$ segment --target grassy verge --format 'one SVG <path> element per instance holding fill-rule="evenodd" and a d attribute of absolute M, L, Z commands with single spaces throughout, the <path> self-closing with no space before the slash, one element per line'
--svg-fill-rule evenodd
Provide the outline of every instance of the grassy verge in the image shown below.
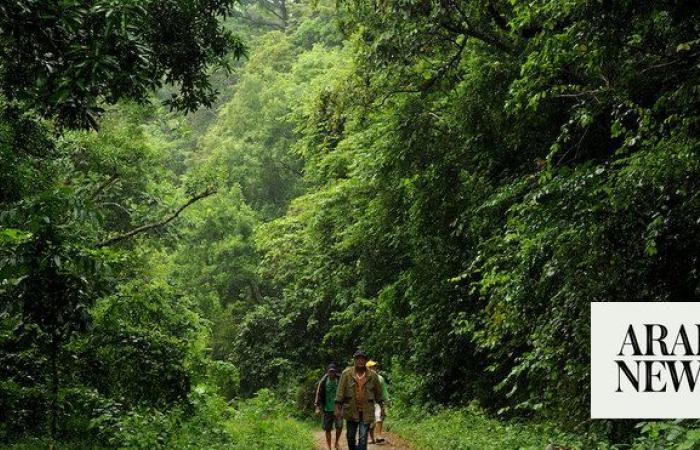
<path fill-rule="evenodd" d="M 544 450 L 548 444 L 553 443 L 569 446 L 574 449 L 584 448 L 578 437 L 559 432 L 554 427 L 547 425 L 516 422 L 504 422 L 485 415 L 476 408 L 464 408 L 462 409 L 449 409 L 429 415 L 410 411 L 396 410 L 387 417 L 387 429 L 399 434 L 417 449 L 424 450 L 516 450 Z"/>
<path fill-rule="evenodd" d="M 262 389 L 254 398 L 242 401 L 232 407 L 217 396 L 201 392 L 193 392 L 194 413 L 186 413 L 179 409 L 163 412 L 151 409 L 134 410 L 124 414 L 109 416 L 104 414 L 95 421 L 93 438 L 57 443 L 55 449 L 60 450 L 82 450 L 115 449 L 146 450 L 161 449 L 178 450 L 183 449 L 234 450 L 309 450 L 313 449 L 313 431 L 310 423 L 292 418 L 289 413 L 290 408 L 275 398 L 271 392 Z M 37 450 L 49 448 L 49 441 L 38 437 L 29 437 L 11 444 L 0 444 L 0 450 Z"/>
<path fill-rule="evenodd" d="M 313 450 L 313 431 L 310 422 L 298 420 L 285 413 L 284 407 L 271 396 L 268 391 L 261 391 L 254 399 L 250 400 L 239 407 L 233 417 L 227 421 L 225 426 L 231 437 L 231 441 L 236 444 L 225 448 L 239 450 L 262 449 L 297 450 Z"/>

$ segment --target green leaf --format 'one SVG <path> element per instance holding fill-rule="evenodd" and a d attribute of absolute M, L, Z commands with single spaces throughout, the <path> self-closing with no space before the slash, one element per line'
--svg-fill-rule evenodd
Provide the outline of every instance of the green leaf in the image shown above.
<path fill-rule="evenodd" d="M 16 245 L 25 242 L 31 238 L 32 233 L 17 229 L 11 228 L 8 228 L 0 230 L 0 245 Z"/>

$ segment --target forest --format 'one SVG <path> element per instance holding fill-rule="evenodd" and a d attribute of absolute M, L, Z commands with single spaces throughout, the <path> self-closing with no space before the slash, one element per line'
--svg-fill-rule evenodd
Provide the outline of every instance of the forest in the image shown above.
<path fill-rule="evenodd" d="M 390 382 L 387 427 L 414 449 L 700 449 L 700 421 L 590 420 L 590 302 L 700 302 L 700 3 L 683 0 L 59 0 L 5 0 L 0 3 L 0 449 L 314 449 L 313 395 L 328 362 L 348 366 L 357 347 L 378 361 Z"/>

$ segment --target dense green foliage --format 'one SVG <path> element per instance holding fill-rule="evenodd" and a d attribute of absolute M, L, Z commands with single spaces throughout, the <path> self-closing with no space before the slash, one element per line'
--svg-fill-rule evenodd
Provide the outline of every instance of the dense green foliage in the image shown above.
<path fill-rule="evenodd" d="M 277 359 L 323 361 L 362 344 L 386 362 L 393 357 L 425 380 L 415 395 L 438 402 L 478 399 L 488 408 L 508 415 L 538 412 L 577 422 L 586 418 L 588 407 L 588 318 L 590 301 L 694 301 L 698 299 L 697 251 L 698 91 L 698 8 L 673 2 L 639 3 L 544 2 L 532 4 L 497 2 L 411 2 L 345 3 L 338 16 L 346 37 L 341 54 L 352 53 L 352 65 L 342 58 L 324 73 L 323 89 L 291 113 L 297 120 L 294 153 L 303 156 L 306 192 L 292 201 L 285 216 L 259 227 L 256 238 L 262 257 L 259 271 L 274 287 L 254 334 L 278 350 Z"/>
<path fill-rule="evenodd" d="M 215 92 L 208 80 L 209 69 L 243 53 L 239 39 L 220 25 L 219 18 L 230 10 L 232 3 L 215 1 L 189 2 L 15 2 L 0 5 L 0 180 L 0 439 L 10 439 L 29 433 L 52 439 L 94 437 L 95 420 L 107 414 L 125 414 L 138 407 L 191 407 L 190 388 L 210 371 L 204 354 L 206 326 L 191 302 L 181 297 L 162 275 L 158 244 L 138 239 L 150 230 L 158 230 L 179 214 L 179 206 L 214 193 L 210 178 L 184 176 L 168 165 L 182 127 L 160 107 L 152 105 L 153 88 L 166 84 L 176 84 L 164 103 L 185 111 L 210 102 Z M 173 41 L 173 26 L 191 33 L 176 33 L 184 42 Z M 100 132 L 85 129 L 99 124 Z"/>
<path fill-rule="evenodd" d="M 580 443 L 572 437 L 561 434 L 551 428 L 541 425 L 533 425 L 517 423 L 505 424 L 488 417 L 478 410 L 466 408 L 458 410 L 446 410 L 430 415 L 415 415 L 403 410 L 394 411 L 398 415 L 396 420 L 391 421 L 391 430 L 399 433 L 418 448 L 426 450 L 439 450 L 443 449 L 466 450 L 478 449 L 489 450 L 515 449 L 526 450 L 541 450 L 551 443 L 582 448 Z M 597 448 L 591 446 L 583 448 Z"/>
<path fill-rule="evenodd" d="M 238 431 L 229 429 L 222 400 L 252 396 L 262 388 L 274 388 L 289 401 L 307 408 L 312 387 L 327 362 L 345 363 L 355 347 L 362 346 L 392 374 L 398 403 L 438 409 L 436 417 L 414 422 L 409 409 L 397 428 L 426 448 L 540 447 L 552 440 L 575 444 L 577 440 L 553 429 L 588 432 L 588 446 L 609 440 L 645 447 L 696 442 L 694 424 L 588 421 L 590 301 L 699 301 L 700 207 L 700 7 L 692 2 L 476 1 L 324 1 L 246 0 L 237 4 L 205 0 L 130 2 L 12 2 L 0 6 L 0 325 L 0 440 L 50 431 L 52 437 L 82 438 L 97 429 L 96 439 L 130 447 L 197 445 L 196 427 L 211 431 L 213 442 L 306 447 L 303 439 L 273 443 L 256 439 L 278 426 L 282 439 L 304 431 L 278 411 L 272 424 L 257 426 L 255 415 L 241 414 Z M 529 422 L 509 427 L 484 414 Z M 235 73 L 212 72 L 213 64 L 235 65 Z M 468 423 L 474 431 L 455 438 L 453 431 Z M 185 116 L 164 109 L 163 104 L 191 113 Z M 118 422 L 125 435 L 110 436 Z"/>
<path fill-rule="evenodd" d="M 180 407 L 165 411 L 153 408 L 142 408 L 131 410 L 125 414 L 112 414 L 116 411 L 106 411 L 94 422 L 93 427 L 102 437 L 102 443 L 88 440 L 61 441 L 60 448 L 68 450 L 128 448 L 148 450 L 156 448 L 181 449 L 244 450 L 267 448 L 290 450 L 310 450 L 312 446 L 311 431 L 306 423 L 290 418 L 286 411 L 287 406 L 267 390 L 260 391 L 255 397 L 239 403 L 234 407 L 226 405 L 221 398 L 196 388 L 191 395 L 191 411 L 185 412 Z M 44 448 L 50 444 L 47 440 L 39 438 L 26 438 L 13 444 L 11 448 L 18 450 Z M 0 444 L 1 449 L 7 448 Z"/>
<path fill-rule="evenodd" d="M 0 88 L 9 101 L 17 101 L 43 115 L 56 118 L 58 123 L 70 126 L 95 126 L 103 102 L 113 103 L 121 99 L 144 100 L 152 89 L 166 83 L 179 85 L 167 102 L 172 107 L 189 111 L 211 103 L 215 95 L 207 76 L 207 68 L 216 60 L 221 60 L 231 51 L 235 57 L 242 55 L 244 48 L 239 38 L 223 28 L 218 18 L 231 14 L 234 2 L 205 0 L 191 1 L 165 1 L 159 0 L 135 2 L 91 1 L 84 0 L 39 2 L 24 0 L 11 0 L 0 5 L 0 30 L 2 30 Z"/>

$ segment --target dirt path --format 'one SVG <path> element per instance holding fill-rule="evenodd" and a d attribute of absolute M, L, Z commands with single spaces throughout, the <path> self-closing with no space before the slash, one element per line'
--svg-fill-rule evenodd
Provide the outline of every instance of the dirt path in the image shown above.
<path fill-rule="evenodd" d="M 412 448 L 403 440 L 395 434 L 388 432 L 384 432 L 383 435 L 385 442 L 378 444 L 368 444 L 368 450 L 411 450 Z M 315 433 L 316 450 L 327 450 L 325 434 L 321 429 Z M 348 450 L 345 432 L 344 428 L 340 441 L 340 450 Z"/>

